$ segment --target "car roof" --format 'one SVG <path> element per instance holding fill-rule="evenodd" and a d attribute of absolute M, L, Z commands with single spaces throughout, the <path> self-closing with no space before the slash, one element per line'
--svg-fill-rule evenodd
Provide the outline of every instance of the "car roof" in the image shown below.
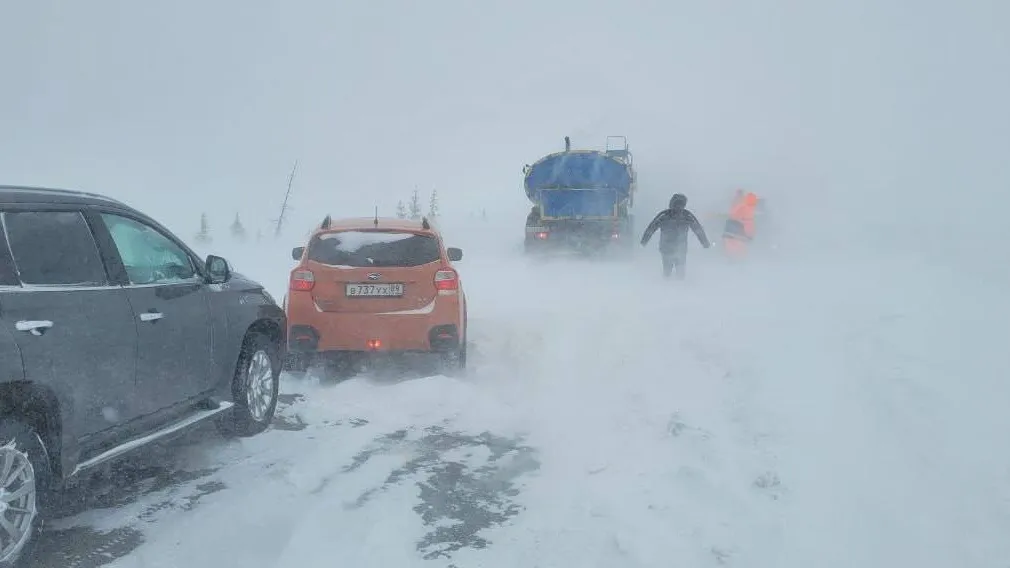
<path fill-rule="evenodd" d="M 361 217 L 359 218 L 346 218 L 332 219 L 328 228 L 318 228 L 315 232 L 319 233 L 348 230 L 389 230 L 408 231 L 426 234 L 438 234 L 437 229 L 429 224 L 429 229 L 423 228 L 421 221 L 383 217 Z"/>
<path fill-rule="evenodd" d="M 0 185 L 0 202 L 13 203 L 48 203 L 78 205 L 115 205 L 126 208 L 130 208 L 120 201 L 100 194 L 75 190 L 55 188 L 10 185 Z"/>

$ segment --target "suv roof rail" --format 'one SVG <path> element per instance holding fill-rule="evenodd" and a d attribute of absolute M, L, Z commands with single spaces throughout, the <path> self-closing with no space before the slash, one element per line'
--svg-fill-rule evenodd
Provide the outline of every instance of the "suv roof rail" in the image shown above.
<path fill-rule="evenodd" d="M 0 190 L 11 191 L 46 193 L 57 195 L 85 197 L 112 203 L 128 207 L 123 201 L 103 194 L 93 192 L 71 189 L 51 187 L 20 185 L 10 185 L 0 184 Z"/>

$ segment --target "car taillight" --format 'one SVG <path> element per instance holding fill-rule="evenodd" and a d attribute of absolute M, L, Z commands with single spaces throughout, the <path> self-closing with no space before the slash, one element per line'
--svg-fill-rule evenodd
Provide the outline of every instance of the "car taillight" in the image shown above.
<path fill-rule="evenodd" d="M 314 285 L 314 274 L 308 270 L 299 270 L 292 273 L 290 283 L 290 289 L 296 291 L 309 291 L 313 289 Z"/>
<path fill-rule="evenodd" d="M 445 269 L 435 272 L 434 284 L 437 291 L 441 292 L 456 291 L 459 285 L 458 276 L 455 270 L 449 269 Z"/>

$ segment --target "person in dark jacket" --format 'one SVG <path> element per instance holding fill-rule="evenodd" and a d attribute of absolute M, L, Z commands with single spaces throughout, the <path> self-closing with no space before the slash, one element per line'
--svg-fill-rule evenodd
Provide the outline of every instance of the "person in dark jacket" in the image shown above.
<path fill-rule="evenodd" d="M 694 233 L 704 248 L 710 248 L 711 244 L 701 224 L 693 213 L 686 209 L 687 197 L 678 193 L 671 198 L 668 209 L 659 212 L 646 228 L 641 240 L 642 247 L 647 244 L 657 229 L 661 231 L 659 247 L 663 263 L 663 275 L 668 278 L 676 268 L 676 279 L 683 279 L 686 274 L 687 242 L 687 232 L 689 228 Z"/>

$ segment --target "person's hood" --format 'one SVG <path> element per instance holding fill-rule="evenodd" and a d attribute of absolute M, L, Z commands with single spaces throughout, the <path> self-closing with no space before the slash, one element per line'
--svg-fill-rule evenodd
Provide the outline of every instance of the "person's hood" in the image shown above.
<path fill-rule="evenodd" d="M 676 211 L 681 210 L 685 208 L 687 203 L 687 197 L 682 194 L 675 194 L 670 200 L 669 205 L 669 209 Z"/>

